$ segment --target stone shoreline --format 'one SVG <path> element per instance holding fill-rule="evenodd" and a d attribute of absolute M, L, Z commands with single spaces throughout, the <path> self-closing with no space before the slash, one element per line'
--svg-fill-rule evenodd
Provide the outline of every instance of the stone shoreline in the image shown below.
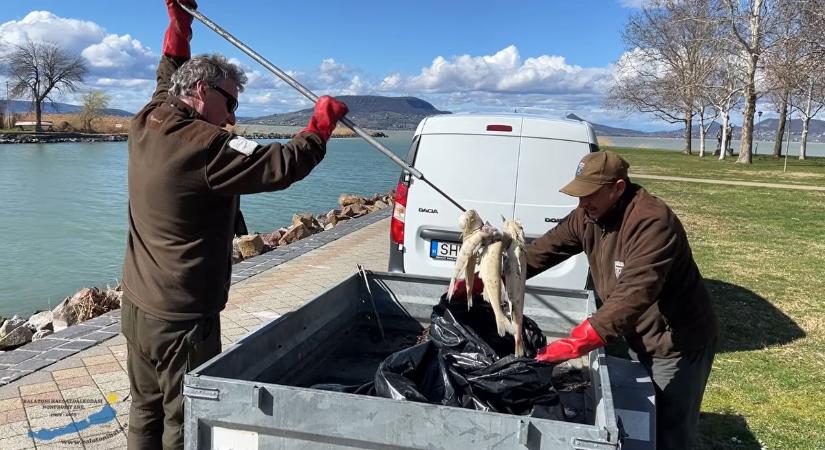
<path fill-rule="evenodd" d="M 40 311 L 26 319 L 16 315 L 7 319 L 0 317 L 0 354 L 31 342 L 40 340 L 55 333 L 119 309 L 122 296 L 121 285 L 101 289 L 96 287 L 84 288 L 71 296 L 66 298 L 52 310 Z M 235 238 L 233 242 L 233 265 L 291 244 L 320 232 L 330 230 L 355 218 L 364 216 L 390 206 L 394 199 L 394 190 L 387 193 L 364 197 L 343 193 L 339 198 L 339 209 L 333 209 L 326 213 L 315 215 L 308 213 L 294 214 L 290 227 L 283 227 L 268 233 L 246 235 Z"/>
<path fill-rule="evenodd" d="M 103 142 L 120 142 L 127 141 L 127 134 L 123 133 L 115 134 L 100 134 L 69 132 L 49 132 L 33 133 L 0 133 L 0 144 L 22 144 L 45 143 L 80 143 Z M 295 133 L 288 133 L 275 132 L 271 133 L 252 133 L 246 134 L 243 136 L 252 139 L 291 139 Z M 354 132 L 334 132 L 331 138 L 353 138 L 358 137 Z M 387 134 L 379 131 L 367 132 L 372 137 L 387 137 Z"/>
<path fill-rule="evenodd" d="M 63 143 L 67 142 L 74 143 L 107 142 L 119 142 L 127 140 L 127 134 L 97 134 L 66 132 L 45 132 L 43 133 L 4 133 L 0 134 L 0 144 L 21 144 L 44 143 Z"/>

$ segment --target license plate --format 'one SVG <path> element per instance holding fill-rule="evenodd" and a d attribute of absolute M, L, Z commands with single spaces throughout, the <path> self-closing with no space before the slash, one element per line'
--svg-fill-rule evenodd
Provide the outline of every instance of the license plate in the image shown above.
<path fill-rule="evenodd" d="M 430 247 L 430 257 L 437 260 L 455 261 L 457 257 L 462 243 L 454 242 L 432 240 Z"/>

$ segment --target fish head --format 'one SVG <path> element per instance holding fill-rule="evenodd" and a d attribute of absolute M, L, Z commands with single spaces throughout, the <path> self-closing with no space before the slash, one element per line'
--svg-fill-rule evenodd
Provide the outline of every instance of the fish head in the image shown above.
<path fill-rule="evenodd" d="M 483 226 L 483 222 L 478 213 L 474 209 L 470 209 L 461 214 L 458 222 L 461 229 L 465 236 L 479 229 Z"/>

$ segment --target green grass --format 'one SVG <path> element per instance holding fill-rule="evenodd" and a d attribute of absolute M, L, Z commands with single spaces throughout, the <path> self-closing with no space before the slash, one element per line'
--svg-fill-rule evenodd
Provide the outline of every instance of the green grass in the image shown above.
<path fill-rule="evenodd" d="M 753 159 L 754 163 L 750 165 L 736 163 L 736 157 L 728 157 L 722 162 L 711 154 L 702 158 L 698 158 L 698 151 L 694 151 L 694 155 L 686 155 L 677 151 L 634 149 L 619 147 L 602 147 L 628 157 L 631 164 L 631 177 L 636 174 L 676 176 L 694 178 L 710 178 L 733 181 L 744 181 L 825 186 L 825 157 L 809 157 L 805 160 L 800 160 L 794 156 L 788 156 L 786 172 L 784 158 L 775 159 L 767 155 L 755 155 Z"/>
<path fill-rule="evenodd" d="M 638 183 L 665 200 L 674 209 L 686 227 L 695 257 L 712 293 L 722 326 L 722 337 L 703 403 L 698 448 L 721 449 L 770 448 L 825 449 L 825 406 L 822 389 L 825 385 L 825 235 L 825 192 L 638 179 Z M 825 160 L 819 158 L 788 165 L 797 173 L 807 174 L 803 179 L 786 179 L 775 174 L 777 163 L 771 159 L 757 158 L 752 166 L 688 156 L 676 152 L 622 149 L 616 149 L 631 162 L 631 171 L 661 175 L 777 183 L 825 184 Z"/>

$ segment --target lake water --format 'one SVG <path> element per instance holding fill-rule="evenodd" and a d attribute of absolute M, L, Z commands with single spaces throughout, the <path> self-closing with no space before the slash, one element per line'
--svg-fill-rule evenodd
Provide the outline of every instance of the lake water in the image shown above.
<path fill-rule="evenodd" d="M 83 287 L 115 285 L 121 275 L 127 228 L 127 143 L 20 144 L 0 146 L 0 297 L 0 315 L 28 314 L 54 305 Z M 305 179 L 284 191 L 243 196 L 242 209 L 250 231 L 267 232 L 289 224 L 294 212 L 324 213 L 336 207 L 339 193 L 370 195 L 394 189 L 401 169 L 359 138 L 331 139 L 325 160 Z M 407 154 L 411 133 L 391 133 L 390 137 L 380 139 L 381 143 L 403 157 Z"/>
<path fill-rule="evenodd" d="M 120 277 L 126 232 L 126 183 L 127 143 L 68 143 L 64 144 L 21 144 L 0 146 L 0 315 L 25 314 L 52 306 L 83 287 L 115 285 Z M 339 193 L 370 195 L 394 188 L 400 171 L 396 165 L 358 138 L 330 140 L 326 158 L 310 176 L 285 191 L 243 196 L 242 207 L 250 231 L 267 232 L 288 224 L 295 212 L 321 213 L 336 207 Z M 634 147 L 661 148 L 681 151 L 681 139 L 649 139 L 609 137 L 600 139 L 601 144 Z M 411 133 L 391 133 L 390 137 L 379 140 L 401 157 L 406 156 Z M 825 144 L 815 143 L 809 145 L 809 156 L 825 156 Z M 759 148 L 766 152 L 772 148 L 772 143 L 760 142 Z M 798 143 L 791 143 L 791 157 L 798 156 Z M 708 149 L 715 149 L 715 141 L 708 140 Z"/>
<path fill-rule="evenodd" d="M 682 151 L 684 146 L 684 139 L 666 138 L 628 137 L 600 137 L 598 138 L 600 145 L 605 145 L 623 147 L 650 148 Z M 825 156 L 825 143 L 821 142 L 807 142 L 806 156 Z M 774 144 L 773 140 L 765 141 L 754 141 L 754 153 L 763 155 L 772 153 Z M 790 149 L 789 158 L 798 158 L 799 155 L 800 143 L 792 140 L 790 144 Z M 712 153 L 716 148 L 717 142 L 714 137 L 713 139 L 705 139 L 706 151 Z M 692 139 L 692 151 L 698 155 L 700 139 Z M 737 153 L 740 145 L 740 140 L 732 140 L 731 146 Z M 788 147 L 785 140 L 782 152 L 784 157 L 785 152 Z"/>

